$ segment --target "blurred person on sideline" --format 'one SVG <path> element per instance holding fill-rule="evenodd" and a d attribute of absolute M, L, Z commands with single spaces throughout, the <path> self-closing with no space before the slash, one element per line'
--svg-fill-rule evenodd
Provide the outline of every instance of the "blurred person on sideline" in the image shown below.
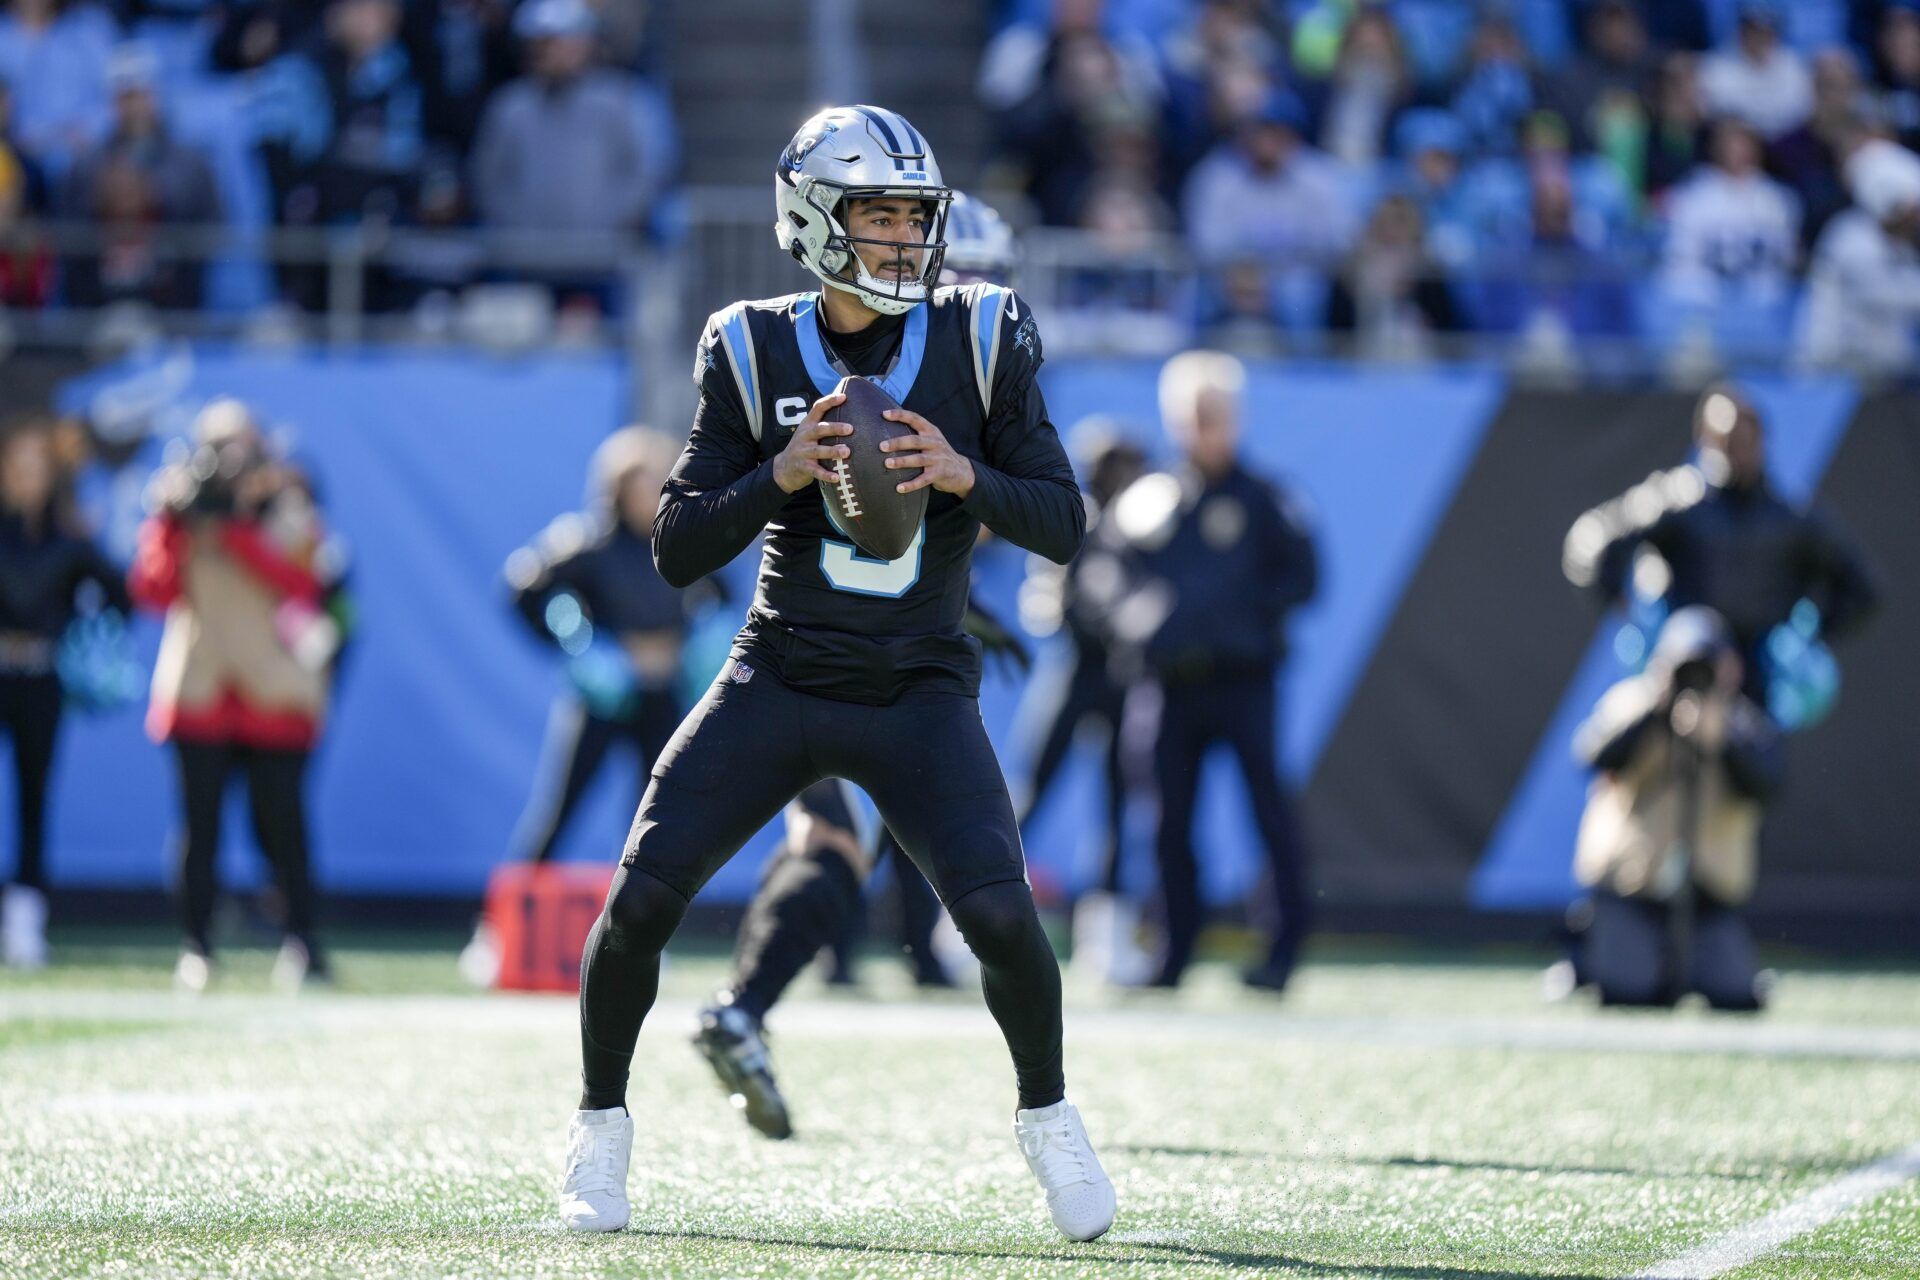
<path fill-rule="evenodd" d="M 1700 81 L 1704 104 L 1709 114 L 1741 119 L 1766 140 L 1776 139 L 1802 124 L 1813 111 L 1813 82 L 1804 57 L 1782 39 L 1782 0 L 1740 0 L 1735 42 L 1706 56 L 1700 64 Z"/>
<path fill-rule="evenodd" d="M 1078 462 L 1088 507 L 1087 537 L 1080 556 L 1064 567 L 1030 556 L 1019 604 L 1023 629 L 1038 637 L 1060 634 L 1068 651 L 1065 662 L 1047 665 L 1030 686 L 1022 716 L 1041 726 L 1016 815 L 1024 842 L 1031 842 L 1033 822 L 1082 731 L 1091 725 L 1103 735 L 1100 861 L 1096 885 L 1081 894 L 1074 906 L 1072 961 L 1076 972 L 1131 986 L 1151 976 L 1136 942 L 1140 911 L 1121 886 L 1122 820 L 1128 792 L 1121 754 L 1121 726 L 1127 686 L 1115 673 L 1109 618 L 1125 587 L 1124 554 L 1110 519 L 1113 500 L 1146 471 L 1145 453 L 1107 418 L 1084 420 L 1069 433 L 1069 447 Z"/>
<path fill-rule="evenodd" d="M 63 290 L 66 302 L 81 306 L 99 306 L 125 299 L 140 299 L 160 307 L 190 309 L 200 304 L 202 268 L 196 255 L 170 256 L 157 242 L 165 225 L 204 226 L 220 220 L 220 206 L 211 168 L 202 154 L 178 142 L 166 125 L 157 94 L 157 65 L 153 53 L 142 45 L 128 44 L 116 49 L 106 71 L 113 102 L 113 123 L 104 141 L 81 156 L 62 183 L 57 202 L 62 218 L 97 223 L 102 239 L 98 245 L 67 260 Z"/>
<path fill-rule="evenodd" d="M 1570 581 L 1608 605 L 1636 600 L 1674 611 L 1693 605 L 1707 606 L 1721 616 L 1744 667 L 1744 693 L 1765 707 L 1773 665 L 1767 654 L 1768 639 L 1804 605 L 1818 622 L 1810 631 L 1827 640 L 1845 635 L 1873 611 L 1879 594 L 1860 555 L 1826 518 L 1781 498 L 1766 474 L 1766 428 L 1758 407 L 1734 386 L 1717 385 L 1701 396 L 1693 416 L 1693 459 L 1679 467 L 1653 475 L 1624 494 L 1586 512 L 1572 525 L 1563 547 L 1563 570 Z"/>
<path fill-rule="evenodd" d="M 1920 333 L 1920 157 L 1891 141 L 1873 140 L 1862 144 L 1847 160 L 1842 172 L 1855 203 L 1830 221 L 1814 250 L 1797 342 L 1799 363 L 1811 368 L 1848 369 L 1873 377 L 1904 377 L 1915 373 Z"/>
<path fill-rule="evenodd" d="M 1114 611 L 1115 642 L 1127 648 L 1143 682 L 1130 694 L 1124 720 L 1129 752 L 1150 750 L 1159 811 L 1156 843 L 1168 931 L 1151 986 L 1176 987 L 1192 958 L 1203 916 L 1192 831 L 1202 763 L 1215 745 L 1230 747 L 1242 772 L 1266 860 L 1267 953 L 1244 977 L 1248 986 L 1273 991 L 1285 989 L 1310 922 L 1304 851 L 1278 767 L 1278 697 L 1287 615 L 1314 596 L 1318 582 L 1317 552 L 1304 513 L 1279 486 L 1246 470 L 1238 454 L 1246 376 L 1240 361 L 1218 352 L 1190 351 L 1168 361 L 1159 378 L 1163 424 L 1183 457 L 1176 471 L 1148 474 L 1127 488 L 1113 504 L 1114 526 L 1129 548 L 1131 582 L 1126 597 Z"/>
<path fill-rule="evenodd" d="M 225 797 L 236 774 L 245 777 L 255 838 L 271 866 L 284 905 L 286 938 L 274 968 L 275 984 L 291 989 L 331 974 L 315 933 L 315 892 L 311 877 L 304 789 L 307 766 L 323 727 L 334 663 L 343 635 L 338 588 L 344 572 L 338 544 L 328 539 L 311 485 L 297 470 L 272 456 L 253 410 L 235 399 L 208 403 L 194 423 L 191 452 L 155 474 L 129 583 L 135 601 L 166 616 L 147 721 L 150 737 L 173 746 L 184 822 L 177 846 L 183 950 L 174 974 L 178 989 L 203 991 L 212 976 L 216 867 Z"/>
<path fill-rule="evenodd" d="M 46 802 L 65 696 L 60 670 L 61 642 L 76 618 L 110 608 L 125 614 L 131 608 L 120 571 L 110 564 L 80 527 L 73 508 L 69 479 L 57 459 L 51 423 L 34 415 L 0 429 L 0 728 L 11 741 L 14 766 L 17 844 L 13 874 L 0 893 L 0 963 L 34 969 L 46 964 L 47 879 L 45 865 Z"/>
<path fill-rule="evenodd" d="M 580 801 L 617 744 L 632 747 L 639 791 L 685 710 L 679 690 L 683 655 L 695 603 L 714 588 L 683 591 L 667 585 L 655 566 L 650 543 L 662 487 L 680 451 L 680 442 L 654 429 L 633 425 L 611 434 L 596 450 L 589 469 L 590 508 L 558 517 L 533 543 L 512 553 L 504 570 L 516 611 L 541 641 L 556 646 L 565 659 L 568 686 L 554 701 L 535 790 L 511 838 L 509 861 L 549 862 Z M 491 928 L 482 921 L 461 958 L 461 972 L 479 986 L 493 983 L 500 959 Z"/>
<path fill-rule="evenodd" d="M 1693 604 L 1667 618 L 1645 671 L 1613 685 L 1575 735 L 1574 755 L 1595 773 L 1577 838 L 1575 875 L 1590 895 L 1575 971 L 1607 1005 L 1670 1006 L 1688 992 L 1700 992 L 1714 1008 L 1737 1011 L 1759 1010 L 1767 992 L 1741 910 L 1754 890 L 1763 807 L 1778 786 L 1781 769 L 1779 732 L 1763 708 L 1743 691 L 1743 663 L 1723 620 L 1712 609 Z"/>

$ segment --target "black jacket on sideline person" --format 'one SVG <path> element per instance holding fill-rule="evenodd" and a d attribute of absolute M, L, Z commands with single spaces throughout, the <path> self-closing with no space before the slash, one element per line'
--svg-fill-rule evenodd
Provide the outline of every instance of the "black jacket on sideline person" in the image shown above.
<path fill-rule="evenodd" d="M 1697 466 L 1687 465 L 1654 475 L 1625 494 L 1590 510 L 1575 523 L 1566 541 L 1563 564 L 1568 579 L 1611 603 L 1627 595 L 1635 570 L 1636 554 L 1643 545 L 1660 554 L 1672 576 L 1662 595 L 1673 610 L 1703 604 L 1722 616 L 1746 665 L 1748 695 L 1765 704 L 1763 649 L 1770 631 L 1788 619 L 1798 600 L 1808 599 L 1819 611 L 1823 636 L 1831 639 L 1849 631 L 1873 611 L 1879 594 L 1861 558 L 1837 532 L 1817 514 L 1796 509 L 1764 482 L 1745 489 L 1712 484 Z"/>
<path fill-rule="evenodd" d="M 0 633 L 57 641 L 76 614 L 76 596 L 83 583 L 96 583 L 107 604 L 126 613 L 132 611 L 121 571 L 114 567 L 90 541 L 61 531 L 50 516 L 36 533 L 16 515 L 0 515 Z"/>

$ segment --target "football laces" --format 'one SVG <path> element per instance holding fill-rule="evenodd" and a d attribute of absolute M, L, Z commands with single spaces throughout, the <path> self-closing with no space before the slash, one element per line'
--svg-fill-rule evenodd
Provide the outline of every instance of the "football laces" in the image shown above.
<path fill-rule="evenodd" d="M 836 485 L 844 515 L 849 518 L 859 518 L 862 512 L 847 459 L 838 457 L 834 461 L 833 468 L 837 481 Z"/>

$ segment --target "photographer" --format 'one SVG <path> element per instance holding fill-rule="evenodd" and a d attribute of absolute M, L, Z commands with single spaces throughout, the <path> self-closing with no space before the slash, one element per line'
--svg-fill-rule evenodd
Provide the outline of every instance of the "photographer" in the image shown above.
<path fill-rule="evenodd" d="M 1753 944 L 1739 909 L 1753 893 L 1762 807 L 1780 781 L 1779 734 L 1765 711 L 1742 692 L 1743 666 L 1724 621 L 1709 608 L 1681 608 L 1665 622 L 1646 672 L 1614 684 L 1576 734 L 1575 754 L 1596 771 L 1578 836 L 1575 872 L 1591 893 L 1592 916 L 1583 938 L 1580 976 L 1597 987 L 1603 1004 L 1669 1006 L 1689 991 L 1701 993 L 1715 1008 L 1752 1011 L 1763 1004 Z"/>
<path fill-rule="evenodd" d="M 185 940 L 175 979 L 182 990 L 203 990 L 212 973 L 211 929 L 223 798 L 236 772 L 246 777 L 255 837 L 274 870 L 284 902 L 286 938 L 274 971 L 275 983 L 289 988 L 329 974 L 316 939 L 303 790 L 307 763 L 321 731 L 341 628 L 329 609 L 337 605 L 338 555 L 323 530 L 311 488 L 297 471 L 270 456 L 252 411 L 236 400 L 216 400 L 195 420 L 193 454 L 155 474 L 129 585 L 137 602 L 166 616 L 152 687 L 147 729 L 155 740 L 173 744 L 179 773 L 185 829 L 178 845 L 180 906 Z"/>

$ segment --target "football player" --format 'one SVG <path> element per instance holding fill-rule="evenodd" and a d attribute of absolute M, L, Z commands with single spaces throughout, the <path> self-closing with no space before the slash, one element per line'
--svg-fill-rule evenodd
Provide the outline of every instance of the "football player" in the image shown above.
<path fill-rule="evenodd" d="M 924 879 L 901 852 L 890 831 L 858 822 L 859 805 L 845 780 L 831 779 L 809 786 L 787 806 L 786 841 L 771 863 L 744 917 L 737 942 L 733 979 L 701 1013 L 693 1042 L 751 1127 L 778 1140 L 793 1134 L 788 1109 L 773 1074 L 760 1024 L 791 982 L 815 955 L 843 937 L 858 911 L 862 883 L 889 857 L 900 880 L 905 948 L 920 986 L 954 985 L 932 950 L 931 936 L 939 909 Z M 1005 284 L 1013 269 L 1016 244 L 1011 229 L 991 206 L 956 191 L 948 206 L 941 285 Z M 1029 660 L 1020 640 L 977 601 L 970 600 L 964 626 L 988 654 L 1001 654 L 1023 670 Z"/>
<path fill-rule="evenodd" d="M 1033 316 L 1014 292 L 997 286 L 939 287 L 949 195 L 926 140 L 898 113 L 859 105 L 825 110 L 802 125 L 775 166 L 776 228 L 780 247 L 820 279 L 821 290 L 730 306 L 709 319 L 694 365 L 700 398 L 687 445 L 664 490 L 653 541 L 661 575 L 682 587 L 721 567 L 766 529 L 755 599 L 726 665 L 656 763 L 604 908 L 587 941 L 581 980 L 583 1093 L 571 1127 L 559 1211 L 571 1230 L 620 1230 L 630 1219 L 625 1183 L 633 1133 L 624 1093 L 639 1028 L 656 995 L 660 955 L 700 886 L 795 795 L 826 777 L 859 785 L 936 891 L 980 963 L 986 1000 L 1012 1054 L 1019 1091 L 1014 1132 L 1060 1232 L 1091 1240 L 1111 1227 L 1115 1193 L 1064 1090 L 1059 970 L 1033 904 L 1007 789 L 978 712 L 981 647 L 962 631 L 972 550 L 980 527 L 1059 563 L 1072 559 L 1084 535 L 1085 507 L 1035 382 L 1042 349 Z M 870 376 L 902 407 L 886 415 L 911 431 L 882 444 L 900 492 L 933 491 L 909 550 L 891 562 L 862 554 L 831 523 L 816 481 L 837 482 L 828 465 L 851 456 L 834 389 L 843 375 Z"/>

